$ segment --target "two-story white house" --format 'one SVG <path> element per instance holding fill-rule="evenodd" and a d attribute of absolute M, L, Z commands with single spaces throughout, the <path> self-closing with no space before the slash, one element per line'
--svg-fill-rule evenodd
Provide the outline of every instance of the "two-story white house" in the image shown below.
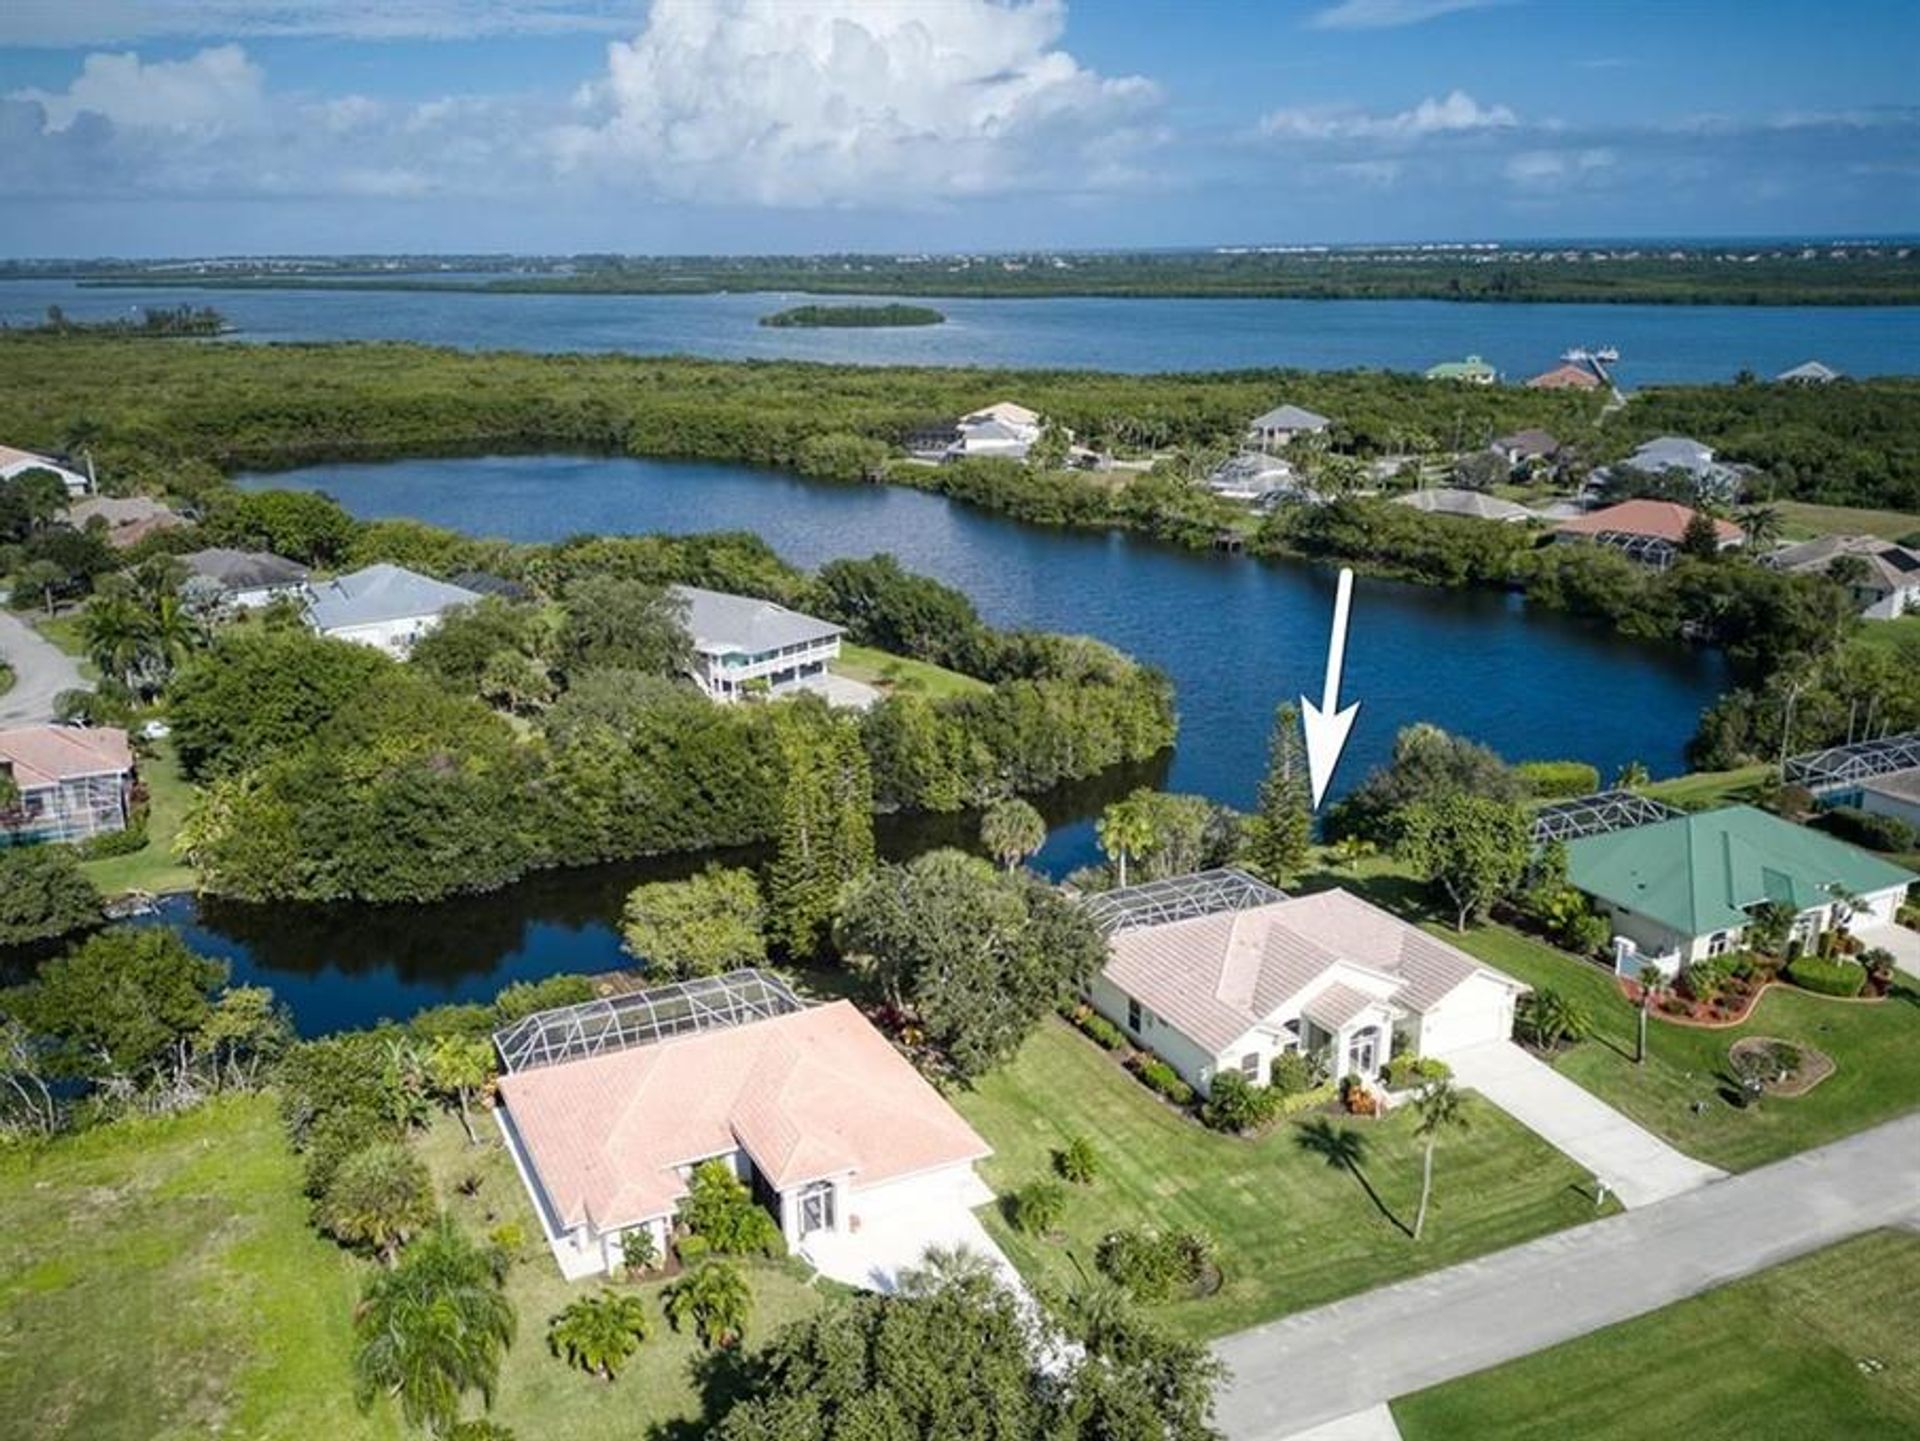
<path fill-rule="evenodd" d="M 754 694 L 778 696 L 818 686 L 840 651 L 843 628 L 770 601 L 676 584 L 669 591 L 685 608 L 685 626 L 693 642 L 693 661 L 688 674 L 711 699 L 730 703 Z"/>

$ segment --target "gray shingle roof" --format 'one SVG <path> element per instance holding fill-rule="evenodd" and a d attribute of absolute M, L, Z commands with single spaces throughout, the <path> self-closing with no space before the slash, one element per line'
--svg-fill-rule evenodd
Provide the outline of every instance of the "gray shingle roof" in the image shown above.
<path fill-rule="evenodd" d="M 843 634 L 843 628 L 770 601 L 675 584 L 669 591 L 686 604 L 686 626 L 697 651 L 710 654 L 762 654 L 789 646 L 825 640 Z"/>
<path fill-rule="evenodd" d="M 309 617 L 318 630 L 326 631 L 439 614 L 452 607 L 479 601 L 477 593 L 383 562 L 315 586 Z"/>
<path fill-rule="evenodd" d="M 231 590 L 250 590 L 296 585 L 307 580 L 308 570 L 296 563 L 268 552 L 251 552 L 215 547 L 186 554 L 180 558 L 192 573 L 215 581 Z"/>
<path fill-rule="evenodd" d="M 1283 404 L 1261 415 L 1250 422 L 1249 428 L 1253 430 L 1293 430 L 1316 431 L 1324 429 L 1332 423 L 1328 418 L 1298 406 L 1290 404 Z"/>

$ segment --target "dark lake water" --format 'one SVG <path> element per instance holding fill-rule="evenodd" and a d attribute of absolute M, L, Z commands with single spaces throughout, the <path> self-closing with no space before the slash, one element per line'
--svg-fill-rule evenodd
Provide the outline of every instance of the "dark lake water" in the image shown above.
<path fill-rule="evenodd" d="M 1895 307 L 1783 307 L 1449 303 L 1437 301 L 1323 301 L 1064 298 L 1013 300 L 930 298 L 949 319 L 944 325 L 901 329 L 772 329 L 758 326 L 759 317 L 806 298 L 789 294 L 606 296 L 292 290 L 275 292 L 162 287 L 89 289 L 67 280 L 0 280 L 0 322 L 31 323 L 55 303 L 82 320 L 123 315 L 147 306 L 212 305 L 229 316 L 242 340 L 398 339 L 472 348 L 688 354 L 724 358 L 793 358 L 839 362 L 1103 369 L 1136 372 L 1274 367 L 1421 369 L 1477 352 L 1514 380 L 1548 369 L 1570 345 L 1616 346 L 1622 384 L 1728 381 L 1743 367 L 1767 377 L 1815 356 L 1855 376 L 1911 372 L 1920 349 L 1920 309 Z"/>
<path fill-rule="evenodd" d="M 1179 746 L 1155 763 L 1038 799 L 1054 830 L 1038 864 L 1055 875 L 1095 858 L 1091 821 L 1108 802 L 1140 783 L 1199 793 L 1245 808 L 1255 796 L 1273 706 L 1304 691 L 1319 697 L 1334 577 L 1320 568 L 1184 551 L 1131 537 L 1036 528 L 907 489 L 815 483 L 781 473 L 697 463 L 549 456 L 331 466 L 243 479 L 243 484 L 324 488 L 362 517 L 410 516 L 478 533 L 534 542 L 576 533 L 753 529 L 800 566 L 882 551 L 968 592 L 991 623 L 1090 633 L 1166 670 L 1176 683 L 1181 719 Z M 1516 596 L 1447 592 L 1361 578 L 1356 585 L 1343 698 L 1363 703 L 1335 792 L 1387 756 L 1398 727 L 1422 718 L 1488 743 L 1511 758 L 1585 758 L 1607 773 L 1636 758 L 1658 774 L 1676 771 L 1699 711 L 1725 686 L 1724 666 L 1713 652 L 1627 643 L 1599 628 L 1529 608 Z M 487 998 L 510 981 L 621 964 L 614 922 L 628 888 L 642 879 L 683 874 L 698 861 L 681 858 L 542 874 L 499 893 L 422 908 L 258 907 L 185 899 L 170 901 L 160 919 L 185 926 L 198 947 L 233 960 L 236 978 L 275 988 L 307 1034 L 399 1015 L 445 1000 Z M 972 818 L 891 818 L 881 828 L 882 851 L 898 856 L 973 838 Z"/>

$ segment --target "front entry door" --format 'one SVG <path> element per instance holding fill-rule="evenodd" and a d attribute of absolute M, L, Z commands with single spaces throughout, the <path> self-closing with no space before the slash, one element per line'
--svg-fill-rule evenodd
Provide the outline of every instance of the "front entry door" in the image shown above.
<path fill-rule="evenodd" d="M 834 1202 L 834 1189 L 831 1183 L 817 1183 L 803 1192 L 800 1201 L 800 1230 L 802 1239 L 818 1231 L 832 1231 L 835 1227 Z"/>

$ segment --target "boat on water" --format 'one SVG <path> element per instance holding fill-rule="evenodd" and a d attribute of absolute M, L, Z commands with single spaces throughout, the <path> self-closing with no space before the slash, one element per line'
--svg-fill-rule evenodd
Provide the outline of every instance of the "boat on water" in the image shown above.
<path fill-rule="evenodd" d="M 1616 347 L 1604 346 L 1597 348 L 1573 347 L 1562 354 L 1562 360 L 1571 364 L 1613 364 L 1618 362 L 1620 353 Z"/>

